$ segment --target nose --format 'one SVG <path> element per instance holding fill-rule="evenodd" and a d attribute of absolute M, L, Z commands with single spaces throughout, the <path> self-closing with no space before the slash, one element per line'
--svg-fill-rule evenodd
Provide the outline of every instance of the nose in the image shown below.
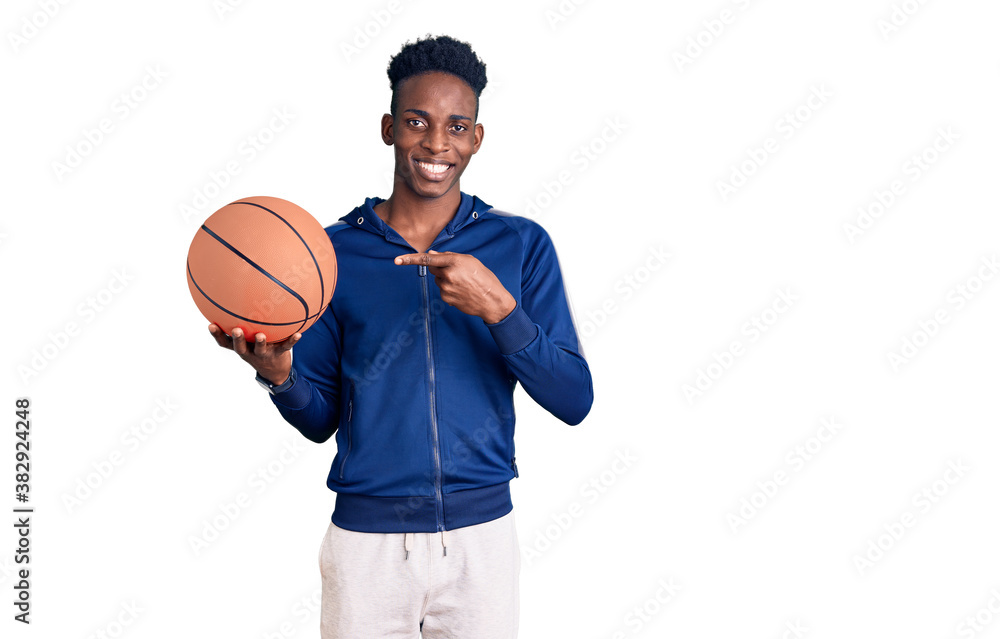
<path fill-rule="evenodd" d="M 447 131 L 444 126 L 430 127 L 423 139 L 423 145 L 431 154 L 439 154 L 448 150 L 449 146 L 449 141 Z"/>

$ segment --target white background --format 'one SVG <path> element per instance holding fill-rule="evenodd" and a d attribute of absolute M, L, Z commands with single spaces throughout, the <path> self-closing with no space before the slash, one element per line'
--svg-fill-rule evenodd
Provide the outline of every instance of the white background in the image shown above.
<path fill-rule="evenodd" d="M 581 426 L 568 428 L 518 392 L 518 478 L 512 484 L 523 559 L 521 637 L 997 637 L 1000 628 L 1000 518 L 997 511 L 1000 281 L 986 263 L 1000 257 L 996 199 L 1000 6 L 991 2 L 724 0 L 708 2 L 386 2 L 335 3 L 247 0 L 226 11 L 210 0 L 163 2 L 68 2 L 46 15 L 39 0 L 10 0 L 2 16 L 3 212 L 0 221 L 4 351 L 2 501 L 14 508 L 14 399 L 32 401 L 32 625 L 14 623 L 14 514 L 0 520 L 0 580 L 4 636 L 61 637 L 317 637 L 318 552 L 336 496 L 324 484 L 336 443 L 312 444 L 283 422 L 243 361 L 215 346 L 187 290 L 183 271 L 188 245 L 202 219 L 229 201 L 249 195 L 284 196 L 329 225 L 371 195 L 387 196 L 393 156 L 377 135 L 390 95 L 384 67 L 404 42 L 431 32 L 468 40 L 488 65 L 489 84 L 480 106 L 485 140 L 461 185 L 498 208 L 535 217 L 554 237 L 594 379 L 595 407 Z M 295 116 L 252 160 L 239 149 L 269 123 L 275 108 Z M 214 521 L 225 527 L 204 549 L 191 546 Z M 88 149 L 85 134 L 107 117 L 111 130 Z M 232 160 L 240 171 L 221 189 L 212 180 Z M 281 474 L 265 485 L 252 478 L 267 465 Z M 120 95 L 134 92 L 144 99 L 125 110 Z M 138 443 L 127 433 L 143 425 L 150 432 Z M 65 172 L 72 150 L 84 157 Z M 107 288 L 117 272 L 128 284 Z"/>

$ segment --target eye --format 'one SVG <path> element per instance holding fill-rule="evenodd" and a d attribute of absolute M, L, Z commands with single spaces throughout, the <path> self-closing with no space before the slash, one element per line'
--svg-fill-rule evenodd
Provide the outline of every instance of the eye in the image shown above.
<path fill-rule="evenodd" d="M 464 125 L 458 124 L 454 124 L 452 127 L 455 131 L 460 133 L 469 130 Z"/>
<path fill-rule="evenodd" d="M 408 121 L 407 119 L 407 124 L 414 127 L 423 126 L 423 121 L 418 119 L 409 119 Z"/>

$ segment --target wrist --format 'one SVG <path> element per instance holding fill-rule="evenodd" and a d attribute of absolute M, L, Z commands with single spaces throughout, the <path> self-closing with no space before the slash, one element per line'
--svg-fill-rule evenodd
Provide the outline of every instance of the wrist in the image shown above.
<path fill-rule="evenodd" d="M 483 321 L 488 324 L 496 324 L 509 316 L 512 311 L 516 308 L 516 301 L 509 292 L 504 291 L 505 296 L 496 302 L 491 310 L 482 316 Z"/>
<path fill-rule="evenodd" d="M 281 382 L 276 382 L 269 377 L 265 377 L 259 372 L 257 373 L 256 380 L 260 386 L 273 395 L 285 392 L 295 385 L 295 372 L 292 368 Z M 275 377 L 281 377 L 280 374 Z"/>

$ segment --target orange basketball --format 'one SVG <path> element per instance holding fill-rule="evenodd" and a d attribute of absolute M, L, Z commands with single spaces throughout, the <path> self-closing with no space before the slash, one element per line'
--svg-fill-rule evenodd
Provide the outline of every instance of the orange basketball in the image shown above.
<path fill-rule="evenodd" d="M 323 226 L 307 212 L 293 203 L 274 197 L 259 196 L 245 198 L 224 206 L 209 217 L 197 232 L 190 246 L 187 261 L 187 280 L 192 297 L 202 314 L 229 334 L 237 327 L 241 328 L 247 340 L 252 341 L 256 333 L 264 333 L 268 342 L 279 342 L 310 327 L 329 305 L 335 288 L 337 267 L 333 246 Z"/>

